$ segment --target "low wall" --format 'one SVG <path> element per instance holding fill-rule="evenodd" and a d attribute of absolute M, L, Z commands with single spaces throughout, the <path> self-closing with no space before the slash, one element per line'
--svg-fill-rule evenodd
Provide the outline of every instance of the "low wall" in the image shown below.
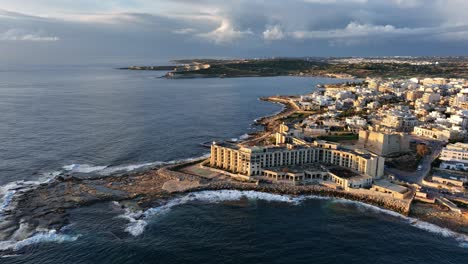
<path fill-rule="evenodd" d="M 409 214 L 412 199 L 402 200 L 380 195 L 371 194 L 367 192 L 337 190 L 317 185 L 298 186 L 281 184 L 260 184 L 257 182 L 249 182 L 244 179 L 240 179 L 243 181 L 210 181 L 208 180 L 197 187 L 189 189 L 186 192 L 209 190 L 248 190 L 278 194 L 297 195 L 313 195 L 329 197 L 340 198 L 357 201 L 373 205 L 394 211 L 405 215 Z M 158 170 L 160 174 L 174 179 L 198 181 L 202 178 L 200 177 L 172 170 L 189 165 L 187 164 L 180 164 L 164 167 Z M 190 164 L 194 164 L 197 162 L 192 162 Z M 224 175 L 227 172 L 222 171 Z"/>
<path fill-rule="evenodd" d="M 316 185 L 312 186 L 301 186 L 261 184 L 228 182 L 216 182 L 196 188 L 191 191 L 204 190 L 223 190 L 227 189 L 244 190 L 249 190 L 272 193 L 278 194 L 299 195 L 313 195 L 340 198 L 357 201 L 385 208 L 405 215 L 409 215 L 411 200 L 401 200 L 388 197 L 356 193 L 344 191 L 336 190 Z"/>
<path fill-rule="evenodd" d="M 243 181 L 251 181 L 251 179 L 249 176 L 245 176 L 245 175 L 231 173 L 223 170 L 210 167 L 205 166 L 202 164 L 200 164 L 200 167 L 204 169 L 206 169 L 222 174 L 230 177 L 236 180 Z"/>

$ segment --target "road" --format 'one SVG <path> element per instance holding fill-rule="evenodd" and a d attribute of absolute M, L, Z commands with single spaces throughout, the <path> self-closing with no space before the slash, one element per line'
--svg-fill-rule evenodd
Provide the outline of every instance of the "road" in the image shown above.
<path fill-rule="evenodd" d="M 431 154 L 424 156 L 419 165 L 423 167 L 419 170 L 413 172 L 409 172 L 403 171 L 393 168 L 385 168 L 385 172 L 389 174 L 393 175 L 399 180 L 411 183 L 415 183 L 421 185 L 422 185 L 422 181 L 429 173 L 431 169 L 431 165 L 434 160 L 439 156 L 443 146 L 444 146 L 444 143 L 440 141 L 432 140 L 415 136 L 412 136 L 413 139 L 419 142 L 425 143 L 431 150 Z"/>

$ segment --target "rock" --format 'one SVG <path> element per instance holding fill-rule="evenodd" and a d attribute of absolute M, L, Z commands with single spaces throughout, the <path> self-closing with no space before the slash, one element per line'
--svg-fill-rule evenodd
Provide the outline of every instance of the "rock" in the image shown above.
<path fill-rule="evenodd" d="M 196 188 L 200 186 L 200 182 L 198 181 L 190 181 L 186 180 L 181 181 L 180 179 L 175 179 L 177 180 L 172 180 L 166 181 L 163 185 L 162 189 L 170 193 L 180 192 L 184 192 L 190 189 Z"/>

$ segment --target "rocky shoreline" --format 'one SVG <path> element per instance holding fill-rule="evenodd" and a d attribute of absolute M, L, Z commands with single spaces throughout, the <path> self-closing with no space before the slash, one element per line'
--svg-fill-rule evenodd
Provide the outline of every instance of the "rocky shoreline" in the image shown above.
<path fill-rule="evenodd" d="M 293 196 L 312 195 L 357 201 L 393 211 L 406 216 L 412 215 L 411 204 L 412 200 L 401 200 L 375 195 L 375 196 L 332 189 L 317 185 L 298 186 L 275 184 L 265 184 L 249 182 L 243 182 L 228 178 L 206 178 L 181 172 L 181 168 L 199 163 L 204 159 L 183 163 L 154 168 L 147 171 L 129 174 L 98 177 L 85 177 L 73 175 L 62 175 L 50 182 L 39 185 L 34 188 L 23 189 L 19 188 L 0 217 L 0 241 L 18 242 L 28 238 L 36 233 L 51 230 L 59 230 L 68 224 L 69 210 L 102 202 L 121 201 L 139 210 L 143 210 L 160 205 L 180 194 L 203 191 L 230 190 L 253 191 Z M 283 104 L 284 108 L 280 113 L 259 119 L 257 123 L 265 126 L 265 133 L 247 141 L 252 142 L 272 132 L 278 120 L 297 111 L 294 105 L 286 98 L 275 98 L 271 97 L 261 99 Z M 424 221 L 444 226 L 449 226 L 458 232 L 468 234 L 465 222 L 458 223 L 450 218 L 438 218 L 424 217 Z M 415 214 L 418 218 L 422 218 L 420 213 Z"/>
<path fill-rule="evenodd" d="M 10 208 L 4 211 L 3 219 L 0 224 L 0 241 L 21 241 L 39 232 L 47 230 L 59 230 L 69 224 L 68 213 L 70 209 L 77 208 L 103 202 L 119 201 L 129 205 L 136 210 L 144 210 L 158 206 L 182 194 L 204 191 L 232 190 L 261 192 L 274 194 L 296 196 L 315 196 L 335 198 L 356 201 L 393 211 L 405 216 L 414 216 L 428 222 L 451 228 L 457 232 L 468 234 L 464 221 L 458 224 L 448 218 L 433 218 L 419 214 L 414 214 L 411 209 L 411 200 L 406 201 L 380 196 L 372 196 L 331 189 L 317 185 L 298 186 L 275 184 L 261 184 L 249 182 L 242 182 L 231 179 L 210 179 L 184 173 L 178 170 L 182 167 L 193 165 L 193 162 L 162 167 L 141 173 L 95 178 L 82 178 L 71 176 L 61 176 L 49 184 L 43 184 L 13 197 Z M 169 183 L 171 188 L 167 189 Z"/>

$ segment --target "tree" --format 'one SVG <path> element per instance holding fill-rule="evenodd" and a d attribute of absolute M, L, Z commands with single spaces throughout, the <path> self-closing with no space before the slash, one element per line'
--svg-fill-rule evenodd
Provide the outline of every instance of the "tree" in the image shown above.
<path fill-rule="evenodd" d="M 429 148 L 424 144 L 418 144 L 416 147 L 416 151 L 419 156 L 422 157 L 426 156 L 429 152 Z"/>

